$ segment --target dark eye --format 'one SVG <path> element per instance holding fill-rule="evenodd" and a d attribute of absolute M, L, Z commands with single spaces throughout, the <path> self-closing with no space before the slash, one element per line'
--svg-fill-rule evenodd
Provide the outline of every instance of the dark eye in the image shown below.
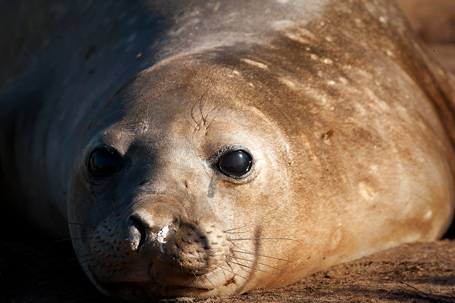
<path fill-rule="evenodd" d="M 237 151 L 232 151 L 225 154 L 219 159 L 218 164 L 219 169 L 226 175 L 230 177 L 242 177 L 250 171 L 252 164 L 251 158 L 248 153 L 242 150 L 235 150 Z"/>
<path fill-rule="evenodd" d="M 99 148 L 92 151 L 89 157 L 88 166 L 90 173 L 94 175 L 94 176 L 103 177 L 110 175 L 116 171 L 119 164 L 119 157 L 111 151 L 103 148 Z"/>

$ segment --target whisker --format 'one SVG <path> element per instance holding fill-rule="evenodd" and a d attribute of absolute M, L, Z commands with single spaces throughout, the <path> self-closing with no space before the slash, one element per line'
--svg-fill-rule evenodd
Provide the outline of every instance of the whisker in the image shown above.
<path fill-rule="evenodd" d="M 248 252 L 236 250 L 232 250 L 232 252 L 236 252 L 244 254 L 254 255 L 266 258 L 274 259 L 292 263 L 293 262 L 288 260 L 275 257 L 268 256 L 255 253 Z"/>
<path fill-rule="evenodd" d="M 196 280 L 197 278 L 195 271 L 192 271 L 191 273 L 194 277 Z M 209 279 L 209 281 L 210 281 L 210 280 Z"/>
<path fill-rule="evenodd" d="M 90 270 L 88 269 L 84 270 L 83 271 L 86 276 L 88 272 L 89 273 Z"/>
<path fill-rule="evenodd" d="M 203 276 L 215 289 L 215 286 L 209 278 L 204 274 Z M 193 272 L 194 277 L 197 279 L 197 277 L 195 273 Z"/>
<path fill-rule="evenodd" d="M 112 199 L 110 202 L 111 202 L 111 206 L 112 206 L 110 209 L 110 210 L 114 216 L 118 216 L 117 215 L 116 211 L 115 213 L 116 207 Z"/>
<path fill-rule="evenodd" d="M 198 225 L 205 216 L 204 215 L 200 217 L 197 217 L 195 221 L 196 225 Z"/>
<path fill-rule="evenodd" d="M 90 254 L 82 255 L 83 256 L 78 256 L 74 258 L 72 258 L 66 261 L 66 263 L 69 263 L 75 261 L 79 261 L 79 258 L 83 258 L 94 255 L 91 252 Z"/>
<path fill-rule="evenodd" d="M 76 267 L 81 264 L 78 260 L 73 260 L 70 262 L 71 261 L 67 261 L 65 262 L 67 266 L 72 267 L 74 267 L 72 268 Z"/>
<path fill-rule="evenodd" d="M 276 273 L 271 272 L 259 269 L 246 265 L 232 261 L 226 260 L 226 262 L 227 262 L 239 265 L 240 266 L 252 269 L 254 270 L 263 272 L 272 274 L 277 275 Z"/>
<path fill-rule="evenodd" d="M 256 227 L 256 225 L 254 224 L 246 224 L 246 225 L 239 227 L 234 228 L 225 230 L 223 232 L 229 233 L 230 231 L 237 230 L 249 227 Z M 268 219 L 270 220 L 264 220 L 261 222 L 265 224 L 272 221 L 272 219 Z"/>
<path fill-rule="evenodd" d="M 229 233 L 231 231 L 241 229 L 252 226 L 255 226 L 252 224 L 248 224 L 246 225 L 245 225 L 241 227 L 234 228 L 226 230 L 225 230 L 222 232 Z"/>
<path fill-rule="evenodd" d="M 85 237 L 80 237 L 78 238 L 70 238 L 73 240 L 91 240 L 94 238 L 88 238 L 90 237 L 84 238 Z"/>
<path fill-rule="evenodd" d="M 78 225 L 91 228 L 96 229 L 96 227 L 85 224 L 79 223 L 69 222 L 62 225 Z"/>
<path fill-rule="evenodd" d="M 106 269 L 104 269 L 102 268 L 104 272 L 103 277 L 104 278 L 110 274 L 110 271 Z M 100 267 L 102 266 L 100 265 L 99 265 Z"/>
<path fill-rule="evenodd" d="M 44 251 L 48 251 L 51 247 L 59 243 L 65 242 L 65 246 L 68 242 L 68 244 L 72 244 L 71 243 L 72 238 L 70 236 L 69 238 L 65 238 L 57 240 L 54 241 L 48 244 L 44 249 Z"/>
<path fill-rule="evenodd" d="M 232 271 L 227 269 L 224 267 L 219 267 L 223 270 L 225 270 L 235 275 L 236 276 L 238 276 L 246 280 L 248 280 L 248 279 Z"/>
<path fill-rule="evenodd" d="M 246 248 L 241 245 L 238 244 L 243 244 L 247 242 L 240 242 L 234 243 L 236 242 L 231 242 L 232 246 L 235 248 L 237 248 L 243 250 Z"/>
<path fill-rule="evenodd" d="M 93 256 L 94 254 L 95 253 L 90 253 L 85 255 L 79 256 L 76 257 L 78 258 L 84 258 L 89 256 Z"/>
<path fill-rule="evenodd" d="M 282 270 L 276 267 L 269 265 L 259 262 L 252 260 L 247 259 L 233 256 L 229 255 L 226 255 L 226 257 L 229 257 L 237 259 L 242 260 L 249 262 L 253 262 L 253 263 L 262 265 L 276 270 L 282 271 Z"/>
<path fill-rule="evenodd" d="M 243 241 L 260 240 L 284 240 L 295 241 L 301 243 L 300 241 L 294 239 L 284 238 L 241 238 L 239 239 L 228 239 L 228 241 Z"/>
<path fill-rule="evenodd" d="M 70 241 L 72 238 L 70 237 L 68 238 L 64 238 L 57 240 L 54 241 L 49 244 L 46 249 L 55 244 L 66 241 Z"/>
<path fill-rule="evenodd" d="M 91 258 L 87 260 L 80 262 L 78 263 L 81 265 L 89 262 L 95 259 L 95 257 L 94 257 L 92 258 Z"/>
<path fill-rule="evenodd" d="M 89 268 L 88 265 L 86 270 L 83 269 L 84 274 L 88 275 L 86 274 L 89 273 L 91 269 L 93 269 L 95 267 L 100 267 L 102 266 L 95 261 L 95 265 L 94 263 L 95 266 L 91 266 L 93 267 Z"/>

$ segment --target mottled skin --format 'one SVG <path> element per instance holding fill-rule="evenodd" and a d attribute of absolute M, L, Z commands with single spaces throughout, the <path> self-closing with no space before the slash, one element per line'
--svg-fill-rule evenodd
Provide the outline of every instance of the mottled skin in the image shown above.
<path fill-rule="evenodd" d="M 86 6 L 74 1 L 48 5 L 5 3 L 13 17 L 20 11 L 23 20 L 2 38 L 0 59 L 6 68 L 1 71 L 0 155 L 2 192 L 15 207 L 49 233 L 65 234 L 61 224 L 67 220 L 75 251 L 84 270 L 99 290 L 109 295 L 131 298 L 154 296 L 202 297 L 237 294 L 259 287 L 279 287 L 326 267 L 408 242 L 437 239 L 449 225 L 454 211 L 454 79 L 429 58 L 392 1 L 248 1 L 192 1 L 117 2 L 114 7 L 96 2 Z M 240 179 L 227 176 L 216 167 L 219 157 L 228 150 L 247 150 L 254 162 L 250 172 Z M 91 175 L 87 164 L 92 151 L 101 147 L 116 151 L 120 157 L 118 169 L 106 178 Z M 14 26 L 7 17 L 4 25 Z"/>

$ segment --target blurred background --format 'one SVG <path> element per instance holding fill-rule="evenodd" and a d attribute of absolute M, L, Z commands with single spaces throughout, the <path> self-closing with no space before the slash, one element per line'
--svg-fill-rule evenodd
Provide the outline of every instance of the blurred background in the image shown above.
<path fill-rule="evenodd" d="M 429 49 L 431 49 L 434 55 L 443 66 L 455 75 L 455 0 L 396 0 L 406 15 L 413 28 L 417 31 L 422 40 L 428 44 Z"/>

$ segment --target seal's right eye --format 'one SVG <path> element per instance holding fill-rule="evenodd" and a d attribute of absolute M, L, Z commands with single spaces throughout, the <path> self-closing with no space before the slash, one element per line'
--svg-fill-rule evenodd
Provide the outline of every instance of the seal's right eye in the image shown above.
<path fill-rule="evenodd" d="M 240 150 L 236 150 L 225 153 L 219 160 L 218 165 L 219 169 L 226 175 L 233 178 L 241 178 L 245 176 L 250 171 L 252 164 L 252 160 L 250 155 L 246 151 Z"/>
<path fill-rule="evenodd" d="M 97 177 L 106 177 L 110 175 L 116 171 L 119 165 L 119 158 L 114 152 L 104 148 L 98 148 L 91 152 L 88 160 L 88 164 L 89 172 L 93 175 Z"/>

